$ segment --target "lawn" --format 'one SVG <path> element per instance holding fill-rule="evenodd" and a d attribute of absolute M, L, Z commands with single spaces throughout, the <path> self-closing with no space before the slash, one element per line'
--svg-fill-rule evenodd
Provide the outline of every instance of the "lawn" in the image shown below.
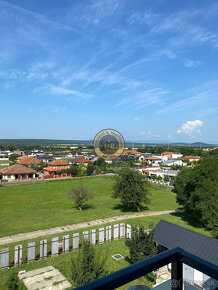
<path fill-rule="evenodd" d="M 0 237 L 15 234 L 65 225 L 109 217 L 128 214 L 134 212 L 127 210 L 120 205 L 119 200 L 115 200 L 111 197 L 113 182 L 113 178 L 107 177 L 98 177 L 94 178 L 87 178 L 71 180 L 51 181 L 44 183 L 32 184 L 28 184 L 0 187 Z M 176 201 L 175 194 L 168 189 L 163 187 L 151 186 L 150 190 L 152 195 L 150 204 L 143 207 L 142 212 L 156 211 L 169 210 L 178 208 Z M 67 194 L 70 188 L 80 184 L 86 185 L 93 193 L 94 197 L 82 212 L 75 207 L 72 201 L 67 198 Z"/>
<path fill-rule="evenodd" d="M 27 264 L 24 264 L 18 267 L 11 268 L 10 270 L 4 270 L 0 271 L 0 277 L 1 285 L 4 287 L 0 289 L 7 289 L 7 283 L 13 273 L 25 269 L 26 271 L 36 269 L 50 265 L 52 265 L 56 268 L 72 283 L 71 279 L 70 270 L 70 261 L 72 256 L 76 252 L 71 252 L 67 254 L 61 255 L 57 257 L 52 257 Z M 97 244 L 98 251 L 102 251 L 102 253 L 108 256 L 106 264 L 106 269 L 107 273 L 113 272 L 129 265 L 127 257 L 129 256 L 129 250 L 125 245 L 124 240 L 120 240 L 98 245 Z M 190 229 L 210 236 L 210 232 L 207 231 L 202 228 L 197 226 L 192 217 L 184 213 L 177 213 L 173 214 L 168 214 L 157 216 L 153 216 L 134 219 L 130 219 L 125 221 L 123 221 L 132 225 L 143 225 L 147 230 L 152 222 L 154 226 L 162 219 L 166 220 Z M 65 233 L 58 234 L 60 235 L 47 236 L 32 240 L 36 242 L 36 254 L 39 254 L 39 241 L 45 238 L 48 239 L 48 253 L 51 249 L 51 238 L 55 236 L 59 236 L 61 241 L 61 238 Z M 19 243 L 14 243 L 9 245 L 10 253 L 10 261 L 13 261 L 14 257 L 14 246 Z M 124 260 L 116 261 L 110 257 L 115 254 L 119 253 L 124 256 Z M 26 257 L 27 249 L 27 243 L 31 241 L 20 242 L 23 246 L 23 259 L 27 258 Z M 142 279 L 128 284 L 129 287 L 133 285 L 142 284 L 146 281 Z M 73 232 L 68 232 L 65 234 L 69 234 L 72 237 Z M 81 232 L 85 230 L 85 229 L 74 231 L 75 232 Z M 122 289 L 127 289 L 127 284 L 121 288 Z M 0 248 L 4 248 L 6 246 L 1 246 Z M 99 227 L 94 227 L 97 229 Z"/>
<path fill-rule="evenodd" d="M 0 289 L 9 290 L 8 286 L 8 282 L 11 278 L 11 276 L 14 272 L 18 273 L 20 271 L 25 269 L 27 271 L 36 269 L 52 265 L 61 272 L 74 287 L 76 286 L 73 282 L 71 278 L 71 258 L 78 253 L 76 252 L 70 252 L 70 253 L 62 255 L 55 257 L 51 257 L 47 259 L 41 260 L 27 264 L 12 268 L 9 270 L 4 270 L 0 271 L 0 278 L 1 284 Z M 128 261 L 129 254 L 129 250 L 126 246 L 124 240 L 118 240 L 120 241 L 115 241 L 101 245 L 97 245 L 96 248 L 98 254 L 107 256 L 107 260 L 105 266 L 106 274 L 113 272 L 130 265 Z M 131 286 L 144 283 L 145 279 L 142 278 L 132 282 L 118 289 L 126 289 Z M 118 261 L 117 261 L 112 258 L 112 255 L 120 253 L 124 258 Z M 149 286 L 151 286 L 150 282 L 145 283 Z"/>

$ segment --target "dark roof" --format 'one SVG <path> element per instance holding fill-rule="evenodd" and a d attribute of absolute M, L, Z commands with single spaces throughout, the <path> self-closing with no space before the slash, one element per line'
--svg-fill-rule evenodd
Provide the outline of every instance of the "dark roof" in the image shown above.
<path fill-rule="evenodd" d="M 186 251 L 205 260 L 218 266 L 218 240 L 215 239 L 188 229 L 166 221 L 165 220 L 161 220 L 156 226 L 154 232 L 154 241 L 170 249 L 176 247 L 182 248 Z"/>

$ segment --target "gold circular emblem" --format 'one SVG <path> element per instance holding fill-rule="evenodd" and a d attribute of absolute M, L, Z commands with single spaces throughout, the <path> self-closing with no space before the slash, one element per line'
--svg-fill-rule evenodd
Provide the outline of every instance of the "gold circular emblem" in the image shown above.
<path fill-rule="evenodd" d="M 123 136 L 117 131 L 113 129 L 104 129 L 97 133 L 93 141 L 94 150 L 96 154 L 100 157 L 107 157 L 114 158 L 119 157 L 122 153 L 124 149 L 125 145 L 125 142 Z"/>

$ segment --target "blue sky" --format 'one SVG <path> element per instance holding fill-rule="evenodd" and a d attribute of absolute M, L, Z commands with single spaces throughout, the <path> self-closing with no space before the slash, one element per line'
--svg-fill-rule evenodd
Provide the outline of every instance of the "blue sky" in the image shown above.
<path fill-rule="evenodd" d="M 171 142 L 194 141 L 218 142 L 218 5 L 218 1 L 188 0 L 179 1 L 171 0 L 85 0 L 14 0 L 4 1 L 0 0 L 0 119 L 1 125 L 0 138 L 43 138 L 66 139 L 92 139 L 99 130 L 106 128 L 114 128 L 121 132 L 126 140 L 167 140 Z"/>

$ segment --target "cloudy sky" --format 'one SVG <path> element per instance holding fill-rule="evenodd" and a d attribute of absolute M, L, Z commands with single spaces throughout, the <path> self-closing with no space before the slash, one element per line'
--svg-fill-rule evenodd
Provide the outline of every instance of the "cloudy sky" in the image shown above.
<path fill-rule="evenodd" d="M 0 138 L 45 138 L 68 139 L 92 139 L 99 130 L 106 128 L 113 128 L 119 130 L 127 140 L 168 140 L 172 142 L 189 141 L 218 142 L 218 17 L 218 1 L 188 0 L 179 1 L 171 0 L 78 0 L 0 0 L 0 120 L 1 124 Z"/>

